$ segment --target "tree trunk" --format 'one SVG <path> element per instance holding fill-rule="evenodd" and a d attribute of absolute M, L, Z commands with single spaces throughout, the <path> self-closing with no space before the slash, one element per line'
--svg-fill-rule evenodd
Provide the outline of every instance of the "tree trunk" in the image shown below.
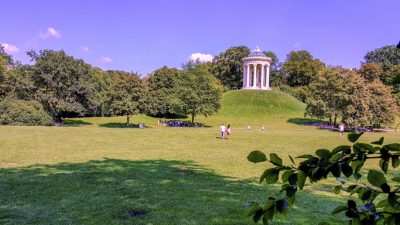
<path fill-rule="evenodd" d="M 194 121 L 195 115 L 194 113 L 191 114 L 192 119 L 191 120 L 193 125 Z"/>
<path fill-rule="evenodd" d="M 329 125 L 332 125 L 332 117 L 330 115 L 329 120 Z"/>
<path fill-rule="evenodd" d="M 130 119 L 131 115 L 127 115 L 127 124 L 126 122 L 127 126 L 130 122 Z"/>
<path fill-rule="evenodd" d="M 334 124 L 332 125 L 336 126 L 337 124 L 337 115 L 335 113 L 334 118 Z"/>

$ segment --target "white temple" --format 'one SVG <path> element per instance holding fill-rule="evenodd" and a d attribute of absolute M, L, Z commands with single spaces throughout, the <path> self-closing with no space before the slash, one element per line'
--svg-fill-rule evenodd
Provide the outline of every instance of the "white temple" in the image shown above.
<path fill-rule="evenodd" d="M 269 56 L 268 58 L 258 47 L 250 53 L 248 57 L 243 58 L 243 89 L 260 90 L 271 90 L 269 83 L 270 64 L 272 60 Z"/>

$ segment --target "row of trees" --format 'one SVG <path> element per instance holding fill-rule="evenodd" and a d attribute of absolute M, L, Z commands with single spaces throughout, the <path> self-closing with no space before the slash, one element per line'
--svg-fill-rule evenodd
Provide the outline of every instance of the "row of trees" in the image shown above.
<path fill-rule="evenodd" d="M 386 46 L 367 53 L 360 69 L 346 69 L 339 66 L 329 66 L 314 57 L 308 52 L 304 50 L 290 52 L 282 64 L 272 51 L 265 51 L 264 54 L 272 58 L 271 69 L 271 84 L 274 88 L 287 92 L 307 104 L 305 115 L 323 119 L 327 118 L 336 125 L 338 117 L 349 126 L 384 125 L 393 123 L 400 104 L 400 44 L 396 46 Z M 231 48 L 215 57 L 213 62 L 208 64 L 215 75 L 227 89 L 241 89 L 242 73 L 242 59 L 250 53 L 249 49 L 245 45 Z"/>
<path fill-rule="evenodd" d="M 23 65 L 13 62 L 0 45 L 0 98 L 3 103 L 0 113 L 5 114 L 5 109 L 15 102 L 9 99 L 25 101 L 21 104 L 49 114 L 54 122 L 60 122 L 62 117 L 85 116 L 102 116 L 127 115 L 127 123 L 132 114 L 143 113 L 155 116 L 191 115 L 193 122 L 195 116 L 199 114 L 210 115 L 220 108 L 221 91 L 240 89 L 242 85 L 243 64 L 241 60 L 250 53 L 250 49 L 244 46 L 232 47 L 221 53 L 208 63 L 188 62 L 180 69 L 162 67 L 142 79 L 137 73 L 118 71 L 103 71 L 69 55 L 62 51 L 43 50 L 38 52 L 27 52 L 35 64 Z M 395 116 L 397 105 L 400 105 L 400 46 L 385 46 L 385 47 L 368 52 L 360 69 L 350 69 L 328 66 L 304 50 L 290 52 L 284 62 L 280 62 L 275 53 L 266 50 L 264 54 L 272 58 L 270 82 L 274 89 L 285 91 L 307 104 L 306 115 L 319 118 L 329 118 L 334 124 L 338 117 L 349 125 L 376 125 L 392 123 Z M 19 118 L 16 113 L 12 118 Z M 47 119 L 37 121 L 48 121 Z"/>
<path fill-rule="evenodd" d="M 196 115 L 202 114 L 208 116 L 220 109 L 220 100 L 222 92 L 222 87 L 218 80 L 211 74 L 207 66 L 198 62 L 188 62 L 182 70 L 172 69 L 164 67 L 143 79 L 136 73 L 120 71 L 103 71 L 90 65 L 82 60 L 69 56 L 63 51 L 42 50 L 38 52 L 33 51 L 27 52 L 34 63 L 30 65 L 23 65 L 13 62 L 12 58 L 4 52 L 4 48 L 0 47 L 0 124 L 13 124 L 46 125 L 54 122 L 60 123 L 64 117 L 88 116 L 106 116 L 123 115 L 127 117 L 127 124 L 133 114 L 144 113 L 155 116 L 176 115 L 191 115 L 192 123 Z"/>

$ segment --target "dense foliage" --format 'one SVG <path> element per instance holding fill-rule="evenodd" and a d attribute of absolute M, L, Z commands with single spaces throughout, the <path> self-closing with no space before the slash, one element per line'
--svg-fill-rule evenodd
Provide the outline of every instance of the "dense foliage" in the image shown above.
<path fill-rule="evenodd" d="M 33 61 L 33 65 L 24 65 L 14 62 L 11 56 L 5 53 L 4 48 L 0 45 L 0 99 L 10 99 L 39 102 L 55 123 L 62 123 L 63 117 L 98 116 L 106 116 L 123 115 L 127 117 L 127 124 L 131 115 L 142 113 L 158 117 L 170 117 L 191 115 L 192 121 L 199 114 L 208 116 L 220 109 L 221 91 L 240 89 L 242 85 L 243 64 L 242 59 L 250 53 L 249 47 L 241 46 L 232 47 L 217 55 L 212 62 L 203 63 L 197 62 L 189 62 L 183 65 L 182 69 L 163 67 L 142 78 L 136 73 L 121 71 L 104 71 L 69 55 L 62 51 L 45 50 L 27 52 Z M 272 59 L 270 70 L 270 83 L 273 89 L 288 93 L 307 104 L 306 116 L 328 119 L 334 123 L 338 118 L 349 126 L 378 126 L 392 124 L 398 109 L 396 105 L 400 105 L 400 79 L 399 48 L 392 46 L 386 46 L 367 53 L 365 61 L 359 69 L 350 70 L 339 67 L 328 67 L 305 50 L 289 52 L 284 63 L 280 63 L 276 54 L 271 51 L 265 51 L 264 54 Z"/>
<path fill-rule="evenodd" d="M 254 163 L 269 162 L 274 166 L 265 170 L 260 179 L 260 183 L 275 184 L 281 178 L 282 183 L 280 193 L 275 196 L 269 196 L 264 204 L 253 203 L 248 215 L 253 217 L 253 221 L 257 222 L 261 220 L 264 224 L 269 224 L 277 213 L 286 214 L 290 208 L 295 202 L 297 192 L 303 188 L 308 179 L 312 184 L 331 177 L 335 177 L 341 184 L 336 186 L 333 191 L 338 194 L 341 191 L 347 191 L 352 197 L 355 193 L 362 203 L 360 206 L 352 199 L 348 200 L 347 204 L 339 206 L 332 210 L 332 214 L 344 213 L 344 216 L 348 218 L 350 224 L 356 225 L 367 224 L 376 224 L 382 220 L 384 224 L 391 225 L 395 225 L 400 224 L 400 178 L 397 172 L 390 182 L 386 176 L 391 166 L 394 169 L 400 166 L 400 144 L 398 143 L 383 145 L 384 137 L 370 144 L 357 142 L 362 133 L 349 133 L 348 140 L 353 144 L 339 146 L 331 150 L 325 149 L 317 149 L 314 154 L 301 155 L 296 158 L 303 161 L 296 163 L 293 157 L 289 155 L 290 163 L 285 164 L 281 158 L 274 153 L 270 154 L 269 158 L 263 153 L 259 151 L 253 151 L 248 156 L 248 160 Z M 367 172 L 367 179 L 368 183 L 364 182 L 363 168 L 366 162 L 372 160 L 379 159 L 379 163 L 380 171 L 372 169 Z M 355 184 L 347 179 L 351 177 L 355 179 Z M 327 222 L 321 222 L 320 224 L 330 224 Z"/>
<path fill-rule="evenodd" d="M 360 74 L 355 71 L 351 71 L 340 68 L 328 68 L 314 81 L 308 86 L 308 95 L 306 101 L 307 106 L 305 115 L 320 118 L 327 118 L 336 125 L 336 118 L 341 117 L 343 122 L 350 126 L 373 126 L 388 125 L 394 121 L 396 112 L 396 105 L 395 100 L 391 94 L 389 88 L 382 84 L 376 76 L 373 80 L 373 73 L 368 73 L 367 79 L 363 78 L 364 70 Z"/>
<path fill-rule="evenodd" d="M 193 123 L 196 115 L 200 114 L 208 116 L 219 110 L 221 106 L 220 101 L 222 94 L 222 88 L 219 82 L 209 71 L 206 65 L 195 62 L 190 62 L 185 65 L 185 70 L 180 74 L 179 81 L 179 86 L 177 91 L 179 100 L 179 109 L 178 109 L 181 114 L 190 114 L 192 123 Z"/>
<path fill-rule="evenodd" d="M 45 112 L 42 106 L 39 102 L 35 101 L 30 101 L 10 99 L 6 98 L 8 99 L 0 100 L 0 125 L 47 125 L 51 124 L 52 120 L 50 116 Z"/>

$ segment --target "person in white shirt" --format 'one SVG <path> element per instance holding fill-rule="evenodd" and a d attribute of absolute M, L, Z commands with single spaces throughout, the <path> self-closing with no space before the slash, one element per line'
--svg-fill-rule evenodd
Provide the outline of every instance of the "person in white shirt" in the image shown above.
<path fill-rule="evenodd" d="M 343 137 L 344 129 L 345 127 L 343 123 L 342 122 L 339 126 L 340 137 Z"/>
<path fill-rule="evenodd" d="M 220 127 L 221 133 L 221 139 L 224 139 L 225 131 L 226 129 L 223 123 L 222 123 Z"/>

